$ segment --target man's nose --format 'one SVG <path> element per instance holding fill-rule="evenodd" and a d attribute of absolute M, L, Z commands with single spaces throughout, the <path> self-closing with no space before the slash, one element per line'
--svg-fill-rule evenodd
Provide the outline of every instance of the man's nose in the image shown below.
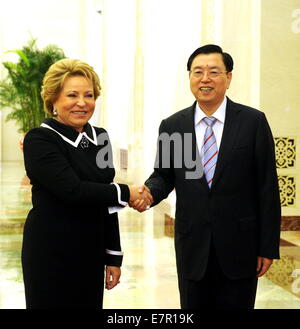
<path fill-rule="evenodd" d="M 209 76 L 209 72 L 208 71 L 204 71 L 203 74 L 203 78 L 202 76 L 201 81 L 209 81 L 210 80 Z"/>

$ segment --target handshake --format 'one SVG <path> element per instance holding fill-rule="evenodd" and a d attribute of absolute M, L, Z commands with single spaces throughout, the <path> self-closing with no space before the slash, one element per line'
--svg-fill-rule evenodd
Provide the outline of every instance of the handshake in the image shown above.
<path fill-rule="evenodd" d="M 140 212 L 145 212 L 143 211 L 148 210 L 153 202 L 153 198 L 150 191 L 148 187 L 144 185 L 140 185 L 142 186 L 129 186 L 130 194 L 129 206 L 136 210 Z"/>

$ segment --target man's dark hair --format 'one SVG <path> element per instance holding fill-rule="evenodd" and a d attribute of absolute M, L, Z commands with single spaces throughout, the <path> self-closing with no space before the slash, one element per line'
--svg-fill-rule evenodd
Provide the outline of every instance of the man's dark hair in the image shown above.
<path fill-rule="evenodd" d="M 216 45 L 210 44 L 209 44 L 198 48 L 191 54 L 188 60 L 187 65 L 187 70 L 190 71 L 192 63 L 195 57 L 201 54 L 207 54 L 218 53 L 222 55 L 224 64 L 226 68 L 227 72 L 231 72 L 233 69 L 233 60 L 231 56 L 227 53 L 223 52 L 222 48 Z"/>

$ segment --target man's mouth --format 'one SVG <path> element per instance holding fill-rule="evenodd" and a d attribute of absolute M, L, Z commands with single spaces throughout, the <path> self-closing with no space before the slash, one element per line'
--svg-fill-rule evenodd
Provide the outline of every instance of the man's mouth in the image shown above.
<path fill-rule="evenodd" d="M 213 88 L 209 87 L 201 87 L 200 90 L 205 92 L 213 90 Z"/>

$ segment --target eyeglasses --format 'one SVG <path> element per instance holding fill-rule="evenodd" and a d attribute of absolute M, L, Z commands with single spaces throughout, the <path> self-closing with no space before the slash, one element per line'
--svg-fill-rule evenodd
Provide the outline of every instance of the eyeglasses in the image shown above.
<path fill-rule="evenodd" d="M 229 73 L 226 71 L 212 70 L 208 71 L 204 70 L 197 69 L 193 70 L 191 72 L 192 77 L 198 79 L 203 79 L 206 71 L 207 73 L 207 77 L 210 79 L 215 79 L 219 77 L 222 73 Z"/>

